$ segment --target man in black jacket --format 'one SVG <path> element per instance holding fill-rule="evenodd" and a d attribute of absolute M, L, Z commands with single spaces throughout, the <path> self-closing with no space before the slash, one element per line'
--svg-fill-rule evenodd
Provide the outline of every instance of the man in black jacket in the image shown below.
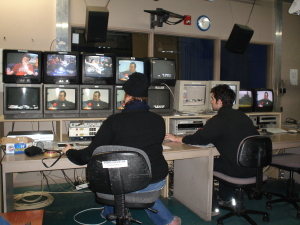
<path fill-rule="evenodd" d="M 259 135 L 259 133 L 255 128 L 249 117 L 240 111 L 232 109 L 232 106 L 236 96 L 233 90 L 232 91 L 228 85 L 220 85 L 211 89 L 212 96 L 211 97 L 211 103 L 213 110 L 219 111 L 216 115 L 207 121 L 203 129 L 198 130 L 195 134 L 182 137 L 175 136 L 167 133 L 165 139 L 186 144 L 199 145 L 205 145 L 212 143 L 216 147 L 220 154 L 220 157 L 214 160 L 214 170 L 236 177 L 250 177 L 255 175 L 256 169 L 240 167 L 237 163 L 237 151 L 241 141 L 248 136 Z M 219 196 L 223 201 L 230 201 L 234 196 L 234 189 L 220 182 L 219 191 Z M 213 199 L 213 204 L 217 200 Z"/>

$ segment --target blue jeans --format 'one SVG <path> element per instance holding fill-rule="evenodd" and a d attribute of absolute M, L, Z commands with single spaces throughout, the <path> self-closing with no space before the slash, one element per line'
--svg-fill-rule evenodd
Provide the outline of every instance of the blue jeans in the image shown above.
<path fill-rule="evenodd" d="M 148 210 L 149 209 L 144 209 L 147 214 L 154 223 L 154 224 L 159 225 L 165 225 L 171 223 L 174 218 L 174 217 L 164 205 L 159 198 L 151 208 L 156 210 L 159 212 L 155 213 L 154 213 Z M 149 185 L 146 188 L 135 192 L 135 193 L 152 191 L 161 189 L 165 186 L 166 180 L 165 180 Z M 104 205 L 104 210 L 102 214 L 105 218 L 108 214 L 113 214 L 114 212 L 114 207 L 110 206 Z"/>

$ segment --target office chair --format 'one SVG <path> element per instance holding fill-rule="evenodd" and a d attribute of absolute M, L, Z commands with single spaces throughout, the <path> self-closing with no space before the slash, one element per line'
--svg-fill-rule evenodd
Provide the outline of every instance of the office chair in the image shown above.
<path fill-rule="evenodd" d="M 271 204 L 281 202 L 285 202 L 289 203 L 293 205 L 297 211 L 296 217 L 300 220 L 300 208 L 297 202 L 300 202 L 300 199 L 295 191 L 295 186 L 294 188 L 295 181 L 293 177 L 293 173 L 295 172 L 300 173 L 300 154 L 288 153 L 286 153 L 282 154 L 274 155 L 272 159 L 272 163 L 270 165 L 277 168 L 289 171 L 289 179 L 287 180 L 286 195 L 270 192 L 266 193 L 271 200 L 272 194 L 281 198 L 273 200 L 269 201 L 265 204 L 267 209 L 272 209 L 272 208 Z"/>
<path fill-rule="evenodd" d="M 257 136 L 250 136 L 241 141 L 238 149 L 237 160 L 238 164 L 242 167 L 247 167 L 256 168 L 256 176 L 247 178 L 238 178 L 229 176 L 220 172 L 214 171 L 213 175 L 216 180 L 236 189 L 235 192 L 235 197 L 236 205 L 231 207 L 232 206 L 224 206 L 220 205 L 220 208 L 225 209 L 230 211 L 229 213 L 217 219 L 217 224 L 222 225 L 224 220 L 230 217 L 235 216 L 241 216 L 245 218 L 250 224 L 256 225 L 255 221 L 250 218 L 249 214 L 259 214 L 263 215 L 263 221 L 268 223 L 269 219 L 269 214 L 265 212 L 253 210 L 245 209 L 244 202 L 244 195 L 245 191 L 252 190 L 248 193 L 248 197 L 258 199 L 262 199 L 262 192 L 260 191 L 264 182 L 267 180 L 267 176 L 263 172 L 263 168 L 271 163 L 272 157 L 272 143 L 270 138 L 265 136 L 255 135 Z"/>
<path fill-rule="evenodd" d="M 134 193 L 130 193 L 143 189 L 148 186 L 151 179 L 152 178 L 150 162 L 146 153 L 139 149 L 122 146 L 110 146 L 101 146 L 95 149 L 93 155 L 90 159 L 87 166 L 88 170 L 89 182 L 90 188 L 95 192 L 96 200 L 99 204 L 114 206 L 115 214 L 111 214 L 106 217 L 108 221 L 116 220 L 117 224 L 122 225 L 127 225 L 131 224 L 131 221 L 142 224 L 142 223 L 132 218 L 128 209 L 131 208 L 148 209 L 154 212 L 158 212 L 150 208 L 160 196 L 160 190 L 150 192 Z"/>

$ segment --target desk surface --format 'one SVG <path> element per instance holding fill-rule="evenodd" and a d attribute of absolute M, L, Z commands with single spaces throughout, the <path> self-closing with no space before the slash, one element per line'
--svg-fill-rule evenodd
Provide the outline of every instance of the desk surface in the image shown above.
<path fill-rule="evenodd" d="M 0 213 L 1 216 L 5 219 L 10 222 L 11 225 L 21 225 L 26 224 L 30 221 L 31 225 L 42 225 L 43 220 L 44 210 L 42 209 L 43 210 L 39 210 L 21 211 L 4 213 Z"/>

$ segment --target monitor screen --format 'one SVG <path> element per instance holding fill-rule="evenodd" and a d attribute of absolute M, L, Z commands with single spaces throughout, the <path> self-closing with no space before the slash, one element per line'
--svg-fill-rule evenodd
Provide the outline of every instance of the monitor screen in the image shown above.
<path fill-rule="evenodd" d="M 174 104 L 174 108 L 181 113 L 197 114 L 205 112 L 208 108 L 210 103 L 209 98 L 210 98 L 209 93 L 210 88 L 209 90 L 210 85 L 209 81 L 202 81 L 182 80 L 177 80 L 175 87 L 175 92 L 174 97 L 175 95 Z"/>
<path fill-rule="evenodd" d="M 235 102 L 234 100 L 233 107 L 231 108 L 235 109 L 238 109 L 239 107 L 239 100 L 238 96 L 240 88 L 240 82 L 238 81 L 210 81 L 211 83 L 210 89 L 218 85 L 226 84 L 233 90 L 236 95 Z M 210 105 L 210 108 L 212 111 L 211 107 Z"/>
<path fill-rule="evenodd" d="M 174 112 L 173 107 L 173 97 L 171 92 L 174 92 L 174 87 L 171 87 L 171 91 L 170 90 L 165 86 L 150 86 L 148 92 L 148 104 L 150 108 L 150 112 L 151 111 L 161 115 L 170 115 Z"/>
<path fill-rule="evenodd" d="M 254 103 L 253 105 L 255 113 L 256 112 L 269 112 L 273 111 L 273 105 L 274 99 L 273 90 L 271 89 L 254 89 L 253 91 Z"/>
<path fill-rule="evenodd" d="M 82 83 L 85 84 L 114 84 L 115 80 L 115 57 L 112 55 L 107 54 L 103 54 L 93 53 L 95 54 L 89 53 L 84 53 L 82 56 Z"/>
<path fill-rule="evenodd" d="M 114 89 L 114 113 L 118 113 L 122 111 L 124 108 L 125 107 L 124 96 L 125 93 L 122 87 L 123 86 L 115 86 Z"/>
<path fill-rule="evenodd" d="M 239 92 L 239 110 L 246 112 L 252 112 L 253 110 L 253 98 L 252 91 L 250 90 L 241 89 Z"/>
<path fill-rule="evenodd" d="M 56 118 L 62 117 L 60 118 L 73 117 L 79 117 L 79 85 L 55 85 L 45 84 L 44 87 L 44 118 L 53 118 L 58 117 Z"/>
<path fill-rule="evenodd" d="M 44 79 L 43 79 L 45 84 L 79 84 L 81 79 L 80 80 L 79 71 L 79 54 L 74 52 L 44 52 L 43 64 L 44 68 L 43 69 L 44 71 L 43 76 L 44 74 Z"/>
<path fill-rule="evenodd" d="M 116 60 L 116 84 L 123 84 L 128 80 L 130 75 L 135 72 L 143 73 L 144 75 L 145 71 L 145 60 L 140 58 L 140 59 L 132 57 L 117 57 Z"/>
<path fill-rule="evenodd" d="M 18 83 L 37 84 L 42 83 L 42 70 L 41 72 L 42 53 L 41 51 L 19 50 L 13 50 L 3 49 L 3 83 Z"/>
<path fill-rule="evenodd" d="M 43 118 L 42 103 L 42 84 L 4 84 L 4 114 L 5 118 Z"/>
<path fill-rule="evenodd" d="M 112 114 L 113 114 L 113 109 L 112 105 L 113 101 L 113 86 L 111 85 L 80 85 L 81 100 L 80 109 L 80 117 L 86 117 L 84 118 L 93 117 L 106 117 Z"/>
<path fill-rule="evenodd" d="M 175 61 L 174 59 L 160 58 L 149 58 L 150 66 L 149 65 L 150 71 L 149 70 L 150 77 L 150 81 L 151 85 L 157 85 L 166 84 L 170 86 L 175 86 L 176 78 L 176 66 Z"/>

